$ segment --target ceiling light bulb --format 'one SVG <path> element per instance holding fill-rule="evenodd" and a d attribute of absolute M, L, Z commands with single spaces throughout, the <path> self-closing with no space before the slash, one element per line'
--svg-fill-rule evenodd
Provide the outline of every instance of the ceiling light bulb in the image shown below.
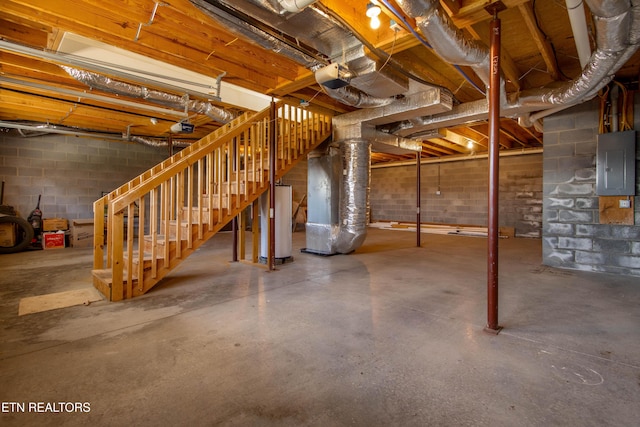
<path fill-rule="evenodd" d="M 368 2 L 367 7 L 366 16 L 370 18 L 373 18 L 378 16 L 381 12 L 381 8 L 378 6 Z"/>
<path fill-rule="evenodd" d="M 371 16 L 370 27 L 375 30 L 379 28 L 381 24 L 380 20 L 377 16 L 373 16 L 372 18 Z"/>
<path fill-rule="evenodd" d="M 475 143 L 471 140 L 468 140 L 467 143 L 467 148 L 471 149 L 472 147 L 473 149 L 474 144 Z"/>

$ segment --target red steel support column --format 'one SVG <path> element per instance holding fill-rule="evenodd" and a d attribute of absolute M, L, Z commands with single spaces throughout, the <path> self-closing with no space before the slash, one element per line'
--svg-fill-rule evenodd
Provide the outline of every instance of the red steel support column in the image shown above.
<path fill-rule="evenodd" d="M 488 201 L 488 274 L 487 286 L 488 308 L 488 320 L 485 331 L 497 334 L 501 329 L 498 325 L 498 279 L 499 205 L 499 143 L 500 121 L 500 57 L 501 27 L 496 11 L 490 25 L 490 54 L 491 58 L 490 71 L 489 104 L 489 178 Z"/>
<path fill-rule="evenodd" d="M 416 226 L 417 234 L 416 239 L 417 243 L 417 247 L 421 246 L 421 192 L 421 153 L 417 151 L 416 156 L 416 161 L 417 191 L 417 195 L 416 216 L 417 214 L 416 222 Z"/>
<path fill-rule="evenodd" d="M 269 153 L 269 181 L 270 185 L 269 194 L 269 237 L 268 266 L 269 270 L 275 270 L 275 196 L 276 164 L 276 152 L 277 148 L 276 133 L 276 124 L 277 119 L 276 114 L 276 103 L 272 100 L 270 107 L 269 136 L 269 144 L 270 148 Z"/>

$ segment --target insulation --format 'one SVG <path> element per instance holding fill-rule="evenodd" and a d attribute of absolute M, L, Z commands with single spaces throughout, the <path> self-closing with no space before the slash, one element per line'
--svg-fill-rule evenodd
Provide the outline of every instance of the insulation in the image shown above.
<path fill-rule="evenodd" d="M 597 46 L 582 74 L 575 79 L 559 87 L 536 89 L 517 94 L 508 102 L 501 101 L 502 114 L 507 116 L 526 115 L 532 111 L 548 109 L 561 105 L 572 105 L 590 99 L 595 96 L 600 89 L 610 82 L 614 74 L 637 50 L 640 39 L 640 1 L 632 0 L 632 7 L 628 0 L 588 0 L 588 5 L 594 16 Z M 452 63 L 472 66 L 486 84 L 489 70 L 487 48 L 475 41 L 467 38 L 457 29 L 435 0 L 398 0 L 398 3 L 405 13 L 414 18 L 438 55 Z M 470 113 L 469 119 L 483 114 L 486 109 L 486 104 L 475 104 L 469 108 L 456 108 L 453 113 L 414 119 L 395 127 L 405 136 L 436 127 L 462 123 L 465 119 L 463 114 Z M 524 119 L 521 123 L 530 123 L 529 119 Z"/>
<path fill-rule="evenodd" d="M 168 147 L 168 141 L 163 139 L 152 138 L 137 136 L 129 136 L 128 139 L 129 141 L 152 147 L 156 148 L 161 147 Z M 180 141 L 172 140 L 172 146 L 176 147 L 181 148 L 187 147 L 191 145 L 191 143 Z"/>
<path fill-rule="evenodd" d="M 369 200 L 371 144 L 365 139 L 351 139 L 332 144 L 326 152 L 317 152 L 308 159 L 308 212 L 308 221 L 305 226 L 306 230 L 307 251 L 324 254 L 349 253 L 361 246 L 366 237 L 366 231 L 369 220 Z"/>
<path fill-rule="evenodd" d="M 373 108 L 391 104 L 396 99 L 390 97 L 384 98 L 380 98 L 369 95 L 351 86 L 347 86 L 336 89 L 331 89 L 321 84 L 321 87 L 329 96 L 345 104 L 359 108 Z"/>
<path fill-rule="evenodd" d="M 360 247 L 365 240 L 370 211 L 369 201 L 370 183 L 370 169 L 371 147 L 369 142 L 365 140 L 348 140 L 340 143 L 343 170 L 342 185 L 340 195 L 339 214 L 341 222 L 339 226 L 339 231 L 335 237 L 335 251 L 344 254 L 349 253 Z"/>

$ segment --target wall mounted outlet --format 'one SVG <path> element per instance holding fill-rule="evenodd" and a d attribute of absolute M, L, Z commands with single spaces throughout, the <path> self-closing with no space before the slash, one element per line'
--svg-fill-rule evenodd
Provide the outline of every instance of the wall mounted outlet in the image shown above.
<path fill-rule="evenodd" d="M 438 195 L 442 194 L 441 193 L 440 189 L 439 191 L 438 189 L 435 194 Z"/>
<path fill-rule="evenodd" d="M 630 208 L 631 206 L 631 201 L 628 199 L 622 199 L 620 200 L 619 201 L 619 208 Z"/>

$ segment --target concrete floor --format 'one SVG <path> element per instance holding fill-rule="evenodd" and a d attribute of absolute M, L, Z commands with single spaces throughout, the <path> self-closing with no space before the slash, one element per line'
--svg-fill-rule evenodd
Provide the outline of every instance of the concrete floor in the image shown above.
<path fill-rule="evenodd" d="M 1 425 L 166 425 L 469 426 L 638 426 L 640 422 L 640 284 L 638 278 L 551 269 L 540 265 L 540 240 L 510 239 L 500 241 L 500 323 L 505 329 L 497 336 L 486 334 L 486 238 L 423 235 L 423 248 L 415 248 L 415 233 L 372 229 L 363 247 L 349 256 L 320 257 L 297 252 L 305 245 L 303 232 L 294 233 L 295 261 L 274 272 L 241 263 L 230 263 L 230 234 L 216 236 L 146 296 L 120 303 L 102 302 L 17 317 L 18 303 L 24 297 L 86 287 L 90 282 L 91 250 L 75 249 L 29 252 L 0 256 L 0 377 Z M 44 402 L 38 411 L 58 402 L 87 402 L 90 412 L 66 413 L 8 411 L 10 403 Z"/>

